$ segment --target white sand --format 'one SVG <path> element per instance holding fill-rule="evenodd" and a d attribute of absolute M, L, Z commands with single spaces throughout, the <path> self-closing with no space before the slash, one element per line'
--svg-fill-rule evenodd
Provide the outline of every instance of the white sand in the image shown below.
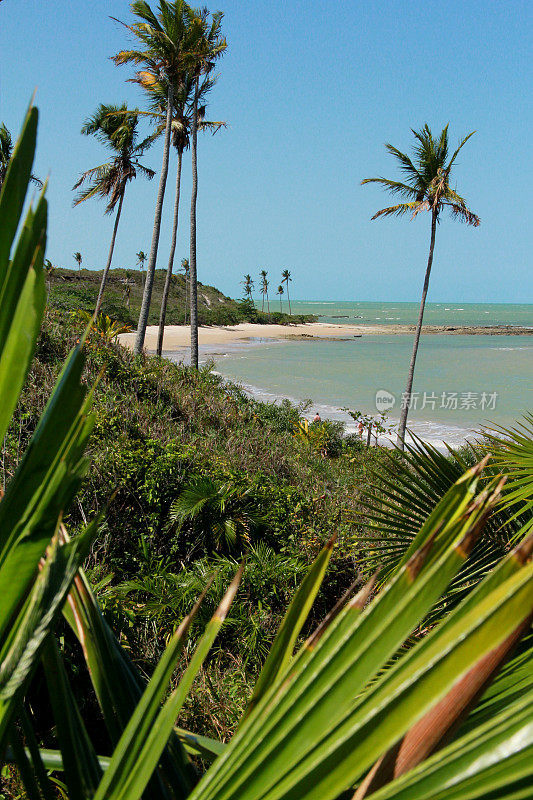
<path fill-rule="evenodd" d="M 212 326 L 199 328 L 199 344 L 219 346 L 230 343 L 245 342 L 250 339 L 319 338 L 350 338 L 367 334 L 392 333 L 391 326 L 345 325 L 323 323 L 309 323 L 284 326 L 280 325 L 267 325 L 248 323 L 243 323 L 233 326 Z M 190 326 L 166 325 L 163 349 L 167 351 L 187 347 L 190 343 Z M 148 352 L 156 350 L 158 330 L 157 326 L 148 326 L 146 331 L 145 348 Z M 120 340 L 125 346 L 133 347 L 136 332 L 120 335 Z"/>
<path fill-rule="evenodd" d="M 415 333 L 415 326 L 401 325 L 348 325 L 316 322 L 300 324 L 282 325 L 243 323 L 232 326 L 212 326 L 199 328 L 199 344 L 205 353 L 219 347 L 231 344 L 245 344 L 250 340 L 295 339 L 303 340 L 336 338 L 337 339 L 349 339 L 366 335 L 406 335 Z M 457 335 L 532 335 L 532 329 L 509 326 L 452 326 L 423 326 L 422 334 Z M 166 327 L 163 348 L 165 352 L 179 351 L 190 346 L 190 326 L 171 325 Z M 146 331 L 145 348 L 148 352 L 155 352 L 158 332 L 158 326 L 149 326 Z M 133 347 L 136 332 L 120 335 L 120 341 L 126 346 Z"/>

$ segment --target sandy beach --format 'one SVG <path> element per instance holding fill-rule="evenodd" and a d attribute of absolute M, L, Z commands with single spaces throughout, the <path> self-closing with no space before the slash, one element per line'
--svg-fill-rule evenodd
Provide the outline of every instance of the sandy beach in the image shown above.
<path fill-rule="evenodd" d="M 268 325 L 249 323 L 243 323 L 232 326 L 199 327 L 199 346 L 215 347 L 239 343 L 245 344 L 247 340 L 270 339 L 296 339 L 300 340 L 325 339 L 349 339 L 366 335 L 408 335 L 414 332 L 415 326 L 398 325 L 338 324 L 316 322 L 290 325 Z M 423 335 L 532 335 L 532 329 L 510 326 L 491 326 L 475 327 L 453 326 L 423 326 Z M 190 343 L 190 326 L 171 325 L 165 328 L 164 351 L 172 351 L 187 347 Z M 145 347 L 148 352 L 155 352 L 158 330 L 157 326 L 149 326 L 146 332 Z M 124 345 L 132 347 L 135 339 L 135 332 L 120 335 L 120 340 Z"/>

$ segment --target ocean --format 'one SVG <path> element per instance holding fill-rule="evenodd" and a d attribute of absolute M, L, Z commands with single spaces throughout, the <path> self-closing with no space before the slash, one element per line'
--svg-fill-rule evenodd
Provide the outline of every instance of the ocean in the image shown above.
<path fill-rule="evenodd" d="M 431 303 L 426 306 L 425 323 L 435 325 L 518 325 L 532 328 L 532 336 L 504 336 L 430 335 L 421 338 L 415 373 L 413 406 L 409 413 L 408 425 L 416 434 L 440 447 L 446 442 L 458 446 L 468 437 L 472 438 L 482 425 L 510 426 L 526 412 L 533 410 L 533 304 L 481 304 Z M 354 430 L 353 421 L 344 408 L 375 414 L 386 408 L 391 425 L 397 424 L 412 346 L 413 335 L 370 335 L 347 340 L 259 341 L 237 345 L 211 356 L 219 373 L 240 384 L 258 399 L 276 401 L 285 397 L 295 402 L 312 400 L 306 416 L 319 412 L 322 418 L 340 419 L 347 423 L 347 431 Z M 296 301 L 292 303 L 292 313 L 311 313 L 319 316 L 319 321 L 343 324 L 415 324 L 418 308 L 415 303 L 330 302 Z"/>

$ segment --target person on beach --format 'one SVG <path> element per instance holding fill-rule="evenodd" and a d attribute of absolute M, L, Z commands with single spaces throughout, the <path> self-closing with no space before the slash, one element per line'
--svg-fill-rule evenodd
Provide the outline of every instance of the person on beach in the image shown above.
<path fill-rule="evenodd" d="M 364 427 L 362 421 L 359 421 L 358 428 L 358 433 L 360 438 L 361 438 L 362 440 Z"/>
<path fill-rule="evenodd" d="M 319 423 L 321 422 L 321 418 L 318 411 L 315 412 L 315 416 L 313 419 L 313 423 Z"/>

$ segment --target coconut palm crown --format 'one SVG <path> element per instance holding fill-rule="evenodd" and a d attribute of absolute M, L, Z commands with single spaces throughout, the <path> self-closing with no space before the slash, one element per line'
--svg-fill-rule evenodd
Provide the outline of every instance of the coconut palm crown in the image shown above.
<path fill-rule="evenodd" d="M 118 226 L 127 184 L 136 177 L 138 172 L 148 179 L 153 179 L 154 171 L 140 163 L 139 159 L 152 142 L 154 137 L 148 137 L 139 143 L 137 130 L 138 118 L 136 111 L 128 112 L 126 104 L 119 105 L 109 105 L 101 104 L 93 116 L 87 119 L 80 132 L 86 135 L 93 135 L 113 153 L 112 157 L 106 162 L 83 173 L 75 185 L 74 190 L 87 182 L 88 186 L 80 190 L 74 201 L 74 206 L 93 197 L 99 197 L 107 200 L 105 213 L 110 213 L 117 208 L 107 262 L 103 273 L 95 309 L 95 315 L 99 312 L 102 302 L 113 254 Z"/>
<path fill-rule="evenodd" d="M 404 182 L 381 177 L 364 179 L 361 184 L 378 183 L 393 194 L 402 196 L 407 201 L 384 208 L 374 214 L 373 219 L 383 216 L 411 214 L 412 219 L 423 211 L 431 211 L 431 234 L 429 252 L 419 312 L 405 392 L 402 401 L 397 444 L 403 451 L 408 412 L 410 405 L 416 359 L 421 332 L 425 305 L 433 259 L 437 223 L 443 210 L 448 210 L 453 216 L 470 225 L 477 227 L 480 223 L 479 217 L 468 208 L 465 200 L 450 184 L 451 169 L 461 149 L 475 131 L 463 138 L 449 160 L 448 125 L 444 127 L 439 137 L 435 139 L 427 123 L 419 132 L 411 129 L 416 141 L 414 148 L 414 160 L 390 144 L 386 145 L 387 150 L 396 158 L 405 177 Z"/>
<path fill-rule="evenodd" d="M 128 112 L 126 104 L 118 105 L 100 104 L 94 115 L 86 120 L 81 130 L 84 135 L 93 135 L 112 152 L 113 156 L 107 162 L 83 172 L 73 189 L 78 189 L 88 181 L 89 185 L 79 191 L 74 200 L 74 206 L 92 197 L 99 197 L 107 200 L 106 213 L 111 213 L 125 190 L 127 183 L 135 178 L 138 170 L 145 178 L 153 179 L 154 171 L 141 164 L 139 160 L 153 140 L 151 136 L 139 142 L 137 127 L 138 117 L 136 111 Z"/>
<path fill-rule="evenodd" d="M 438 139 L 434 137 L 427 123 L 420 131 L 411 130 L 417 141 L 414 147 L 414 161 L 391 144 L 386 144 L 386 149 L 398 160 L 400 169 L 404 174 L 405 178 L 404 182 L 383 178 L 365 178 L 361 184 L 378 183 L 393 194 L 405 197 L 408 201 L 382 209 L 374 214 L 372 220 L 385 216 L 411 214 L 413 218 L 423 211 L 431 211 L 439 222 L 439 216 L 444 209 L 448 209 L 453 216 L 470 225 L 479 226 L 481 220 L 469 210 L 464 199 L 450 186 L 450 176 L 452 167 L 461 149 L 476 131 L 473 131 L 463 138 L 449 160 L 448 124 L 444 127 Z"/>

